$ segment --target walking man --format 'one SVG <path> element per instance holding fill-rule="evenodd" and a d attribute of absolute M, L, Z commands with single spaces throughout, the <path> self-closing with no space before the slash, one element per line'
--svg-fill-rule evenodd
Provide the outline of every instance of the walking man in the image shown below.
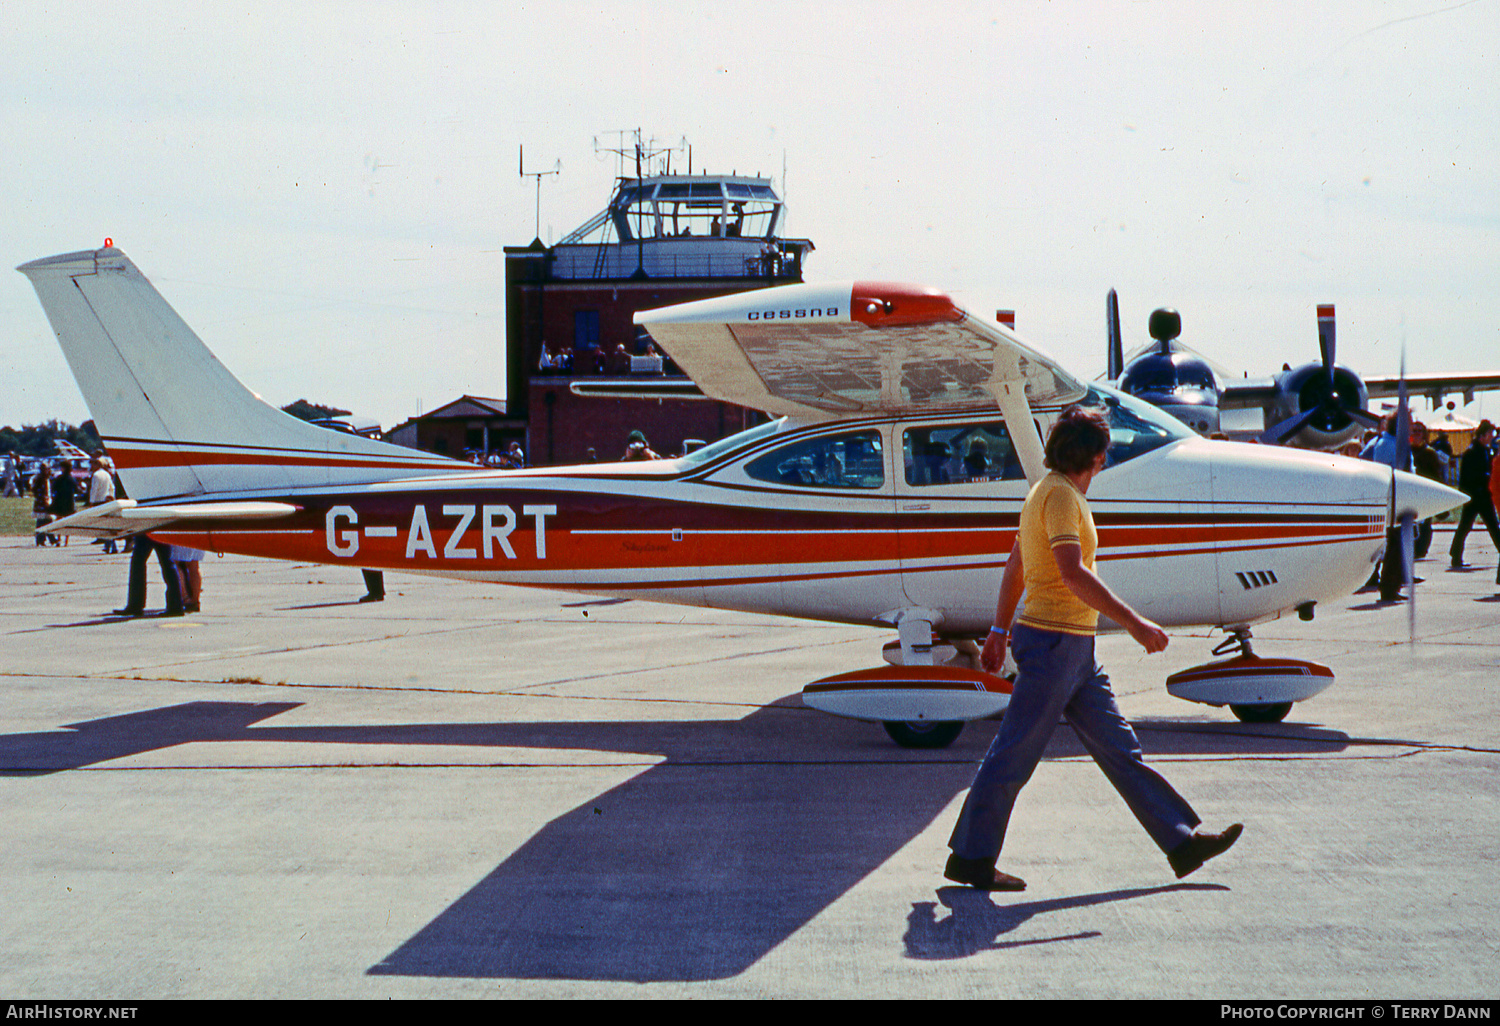
<path fill-rule="evenodd" d="M 1401 530 L 1399 524 L 1392 524 L 1386 531 L 1386 545 L 1376 576 L 1381 602 L 1389 603 L 1403 600 L 1400 591 L 1405 576 L 1405 568 L 1402 553 Z M 1389 466 L 1394 470 L 1410 472 L 1413 468 L 1412 453 L 1401 454 L 1398 436 L 1399 426 L 1399 414 L 1393 412 L 1384 419 L 1382 433 L 1368 443 L 1361 452 L 1361 458 Z"/>
<path fill-rule="evenodd" d="M 1411 455 L 1414 473 L 1442 484 L 1446 484 L 1444 458 L 1429 443 L 1429 431 L 1425 425 L 1417 421 L 1412 421 L 1410 429 Z M 1414 543 L 1414 561 L 1425 558 L 1430 548 L 1432 536 L 1432 518 L 1427 518 L 1418 523 Z"/>
<path fill-rule="evenodd" d="M 1458 487 L 1469 497 L 1463 507 L 1450 549 L 1451 567 L 1457 570 L 1469 567 L 1463 558 L 1466 539 L 1476 518 L 1482 519 L 1496 548 L 1500 548 L 1500 527 L 1497 523 L 1496 510 L 1489 488 L 1491 456 L 1489 446 L 1493 433 L 1493 426 L 1488 419 L 1481 421 L 1474 431 L 1472 443 L 1460 459 Z"/>
<path fill-rule="evenodd" d="M 1161 627 L 1139 615 L 1112 592 L 1093 571 L 1097 535 L 1085 495 L 1093 478 L 1103 469 L 1110 435 L 1103 413 L 1072 407 L 1063 412 L 1046 443 L 1046 464 L 1052 471 L 1032 488 L 1022 509 L 1018 536 L 1002 577 L 995 620 L 981 655 L 985 670 L 998 672 L 1008 638 L 1019 672 L 1001 729 L 977 773 L 949 843 L 952 853 L 945 870 L 946 878 L 984 890 L 1024 891 L 1025 881 L 995 869 L 1015 800 L 1034 770 L 1059 720 L 1063 716 L 1161 850 L 1179 879 L 1233 845 L 1243 827 L 1237 823 L 1219 834 L 1199 833 L 1200 818 L 1161 776 L 1145 765 L 1135 732 L 1119 711 L 1107 677 L 1094 659 L 1094 637 L 1100 612 L 1122 625 L 1149 654 L 1165 650 L 1169 639 Z M 1024 589 L 1027 600 L 1025 613 L 1010 627 Z"/>

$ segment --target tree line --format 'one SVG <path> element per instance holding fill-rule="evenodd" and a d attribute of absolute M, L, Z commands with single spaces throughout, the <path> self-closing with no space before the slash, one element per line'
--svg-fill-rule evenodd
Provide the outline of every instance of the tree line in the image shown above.
<path fill-rule="evenodd" d="M 89 420 L 78 426 L 64 423 L 54 418 L 42 424 L 24 425 L 20 429 L 10 426 L 0 427 L 0 455 L 10 454 L 40 458 L 55 456 L 54 440 L 62 439 L 89 453 L 101 447 L 102 443 L 93 421 Z M 284 412 L 304 420 L 348 415 L 349 411 L 300 399 L 281 408 Z"/>
<path fill-rule="evenodd" d="M 0 428 L 0 453 L 42 458 L 57 455 L 53 442 L 59 438 L 86 451 L 93 451 L 101 446 L 101 441 L 92 420 L 76 426 L 53 419 L 39 425 L 24 425 L 18 429 L 8 425 Z"/>

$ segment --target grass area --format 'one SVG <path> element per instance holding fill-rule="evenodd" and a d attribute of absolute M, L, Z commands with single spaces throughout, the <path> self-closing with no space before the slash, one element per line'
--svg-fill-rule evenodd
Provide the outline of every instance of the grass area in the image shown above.
<path fill-rule="evenodd" d="M 32 515 L 32 501 L 30 497 L 14 497 L 12 498 L 0 498 L 0 536 L 30 536 L 34 534 L 35 522 Z"/>

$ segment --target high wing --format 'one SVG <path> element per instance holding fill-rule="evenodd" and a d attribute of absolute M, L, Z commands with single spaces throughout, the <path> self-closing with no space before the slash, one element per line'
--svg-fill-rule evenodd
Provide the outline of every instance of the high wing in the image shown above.
<path fill-rule="evenodd" d="M 834 284 L 800 284 L 716 298 L 635 314 L 635 318 L 708 396 L 813 423 L 853 416 L 915 414 L 994 407 L 1002 391 L 1023 389 L 1029 403 L 1057 406 L 1082 398 L 1087 388 L 1049 356 L 1001 327 L 970 316 L 943 293 L 907 285 L 859 282 Z"/>
<path fill-rule="evenodd" d="M 1430 373 L 1406 374 L 1405 379 L 1408 394 L 1426 394 L 1436 403 L 1441 401 L 1443 395 L 1456 392 L 1463 392 L 1466 403 L 1472 401 L 1474 392 L 1500 389 L 1500 372 L 1482 372 L 1478 373 Z M 1401 378 L 1400 374 L 1383 376 L 1367 376 L 1363 378 L 1370 398 L 1384 398 L 1398 395 Z"/>
<path fill-rule="evenodd" d="M 1004 329 L 972 317 L 941 292 L 903 284 L 858 282 L 833 284 L 801 284 L 721 297 L 638 313 L 634 316 L 707 396 L 811 423 L 861 416 L 913 415 L 998 408 L 1009 424 L 1031 421 L 1031 404 L 1057 406 L 1081 399 L 1088 390 L 1051 357 Z M 1017 453 L 1030 482 L 1045 474 L 1040 440 L 1033 431 L 1013 431 Z"/>

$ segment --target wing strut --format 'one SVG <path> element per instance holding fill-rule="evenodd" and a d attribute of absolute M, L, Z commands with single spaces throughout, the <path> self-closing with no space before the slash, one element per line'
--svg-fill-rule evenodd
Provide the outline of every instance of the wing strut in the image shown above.
<path fill-rule="evenodd" d="M 1018 458 L 1025 471 L 1028 484 L 1033 486 L 1046 475 L 1042 444 L 1025 391 L 1025 381 L 1019 378 L 1012 381 L 991 381 L 988 386 L 999 406 L 1006 422 Z"/>

